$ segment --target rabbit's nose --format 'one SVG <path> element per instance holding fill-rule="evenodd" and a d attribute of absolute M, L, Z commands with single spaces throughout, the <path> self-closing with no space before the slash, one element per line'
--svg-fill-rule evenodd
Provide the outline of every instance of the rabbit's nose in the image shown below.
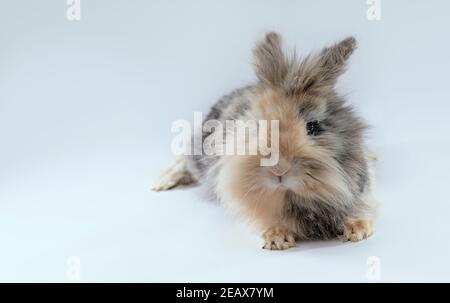
<path fill-rule="evenodd" d="M 270 170 L 273 174 L 279 177 L 283 176 L 284 175 L 289 171 L 292 166 L 289 162 L 283 159 L 280 159 L 278 164 L 274 166 L 271 167 Z"/>

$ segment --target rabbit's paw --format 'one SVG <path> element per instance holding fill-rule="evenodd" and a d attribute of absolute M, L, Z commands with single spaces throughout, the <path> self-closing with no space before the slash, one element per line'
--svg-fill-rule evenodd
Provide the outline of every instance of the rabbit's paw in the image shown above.
<path fill-rule="evenodd" d="M 178 159 L 175 163 L 163 172 L 159 178 L 156 185 L 153 188 L 154 191 L 164 191 L 169 190 L 179 185 L 186 185 L 191 184 L 195 182 L 195 180 L 187 169 L 185 164 L 184 159 Z"/>
<path fill-rule="evenodd" d="M 360 220 L 355 220 L 348 223 L 346 225 L 344 233 L 340 238 L 342 241 L 347 242 L 347 241 L 356 242 L 367 239 L 369 237 L 373 234 L 374 230 L 373 229 L 372 221 L 371 220 L 363 219 L 358 219 Z"/>
<path fill-rule="evenodd" d="M 283 250 L 294 247 L 296 246 L 295 235 L 284 227 L 275 226 L 275 227 L 270 228 L 265 231 L 262 236 L 265 242 L 263 249 L 276 250 Z"/>

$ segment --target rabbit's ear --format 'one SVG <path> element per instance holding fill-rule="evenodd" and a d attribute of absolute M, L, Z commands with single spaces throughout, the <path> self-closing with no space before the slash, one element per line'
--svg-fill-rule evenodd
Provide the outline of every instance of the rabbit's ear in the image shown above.
<path fill-rule="evenodd" d="M 296 83 L 296 90 L 321 93 L 326 90 L 333 88 L 339 76 L 345 72 L 346 68 L 346 62 L 356 48 L 356 39 L 353 37 L 349 37 L 330 47 L 324 49 L 315 57 L 308 57 L 300 64 Z"/>
<path fill-rule="evenodd" d="M 289 66 L 288 62 L 282 49 L 281 40 L 281 36 L 277 33 L 271 32 L 266 34 L 265 38 L 257 44 L 253 52 L 254 54 L 254 59 L 255 71 L 258 78 L 263 84 L 270 86 L 281 86 L 286 78 L 288 72 Z"/>

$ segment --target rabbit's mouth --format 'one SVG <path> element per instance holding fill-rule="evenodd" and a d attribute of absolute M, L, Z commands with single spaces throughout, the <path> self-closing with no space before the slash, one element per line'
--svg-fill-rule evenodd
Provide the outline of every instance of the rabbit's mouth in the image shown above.
<path fill-rule="evenodd" d="M 266 182 L 265 182 L 268 189 L 275 191 L 299 190 L 303 183 L 297 179 L 300 179 L 288 173 L 281 175 L 276 175 L 272 174 L 268 176 L 267 175 Z"/>

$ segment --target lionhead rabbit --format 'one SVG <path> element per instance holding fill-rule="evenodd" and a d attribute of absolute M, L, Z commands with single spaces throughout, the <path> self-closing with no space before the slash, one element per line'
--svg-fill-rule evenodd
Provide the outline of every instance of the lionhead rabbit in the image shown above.
<path fill-rule="evenodd" d="M 257 44 L 254 50 L 255 70 L 258 80 L 256 84 L 238 89 L 218 101 L 211 110 L 205 122 L 212 119 L 220 122 L 231 121 L 257 121 L 258 128 L 262 121 L 278 121 L 277 138 L 278 150 L 278 162 L 268 166 L 261 165 L 261 158 L 268 158 L 259 151 L 254 155 L 207 154 L 184 156 L 163 173 L 154 191 L 167 190 L 182 184 L 202 182 L 220 201 L 238 211 L 245 217 L 253 221 L 261 230 L 265 249 L 285 249 L 295 246 L 297 240 L 338 238 L 347 241 L 359 241 L 372 235 L 372 223 L 377 208 L 372 192 L 371 160 L 364 144 L 365 124 L 333 89 L 337 80 L 345 70 L 346 63 L 356 47 L 356 41 L 352 36 L 300 61 L 293 56 L 287 56 L 282 49 L 280 34 L 268 33 L 262 41 Z M 224 135 L 223 145 L 228 145 L 230 129 L 203 129 L 201 136 L 204 140 L 210 135 Z M 267 140 L 272 141 L 271 132 L 275 129 L 269 128 Z M 255 132 L 246 135 L 255 137 Z"/>

